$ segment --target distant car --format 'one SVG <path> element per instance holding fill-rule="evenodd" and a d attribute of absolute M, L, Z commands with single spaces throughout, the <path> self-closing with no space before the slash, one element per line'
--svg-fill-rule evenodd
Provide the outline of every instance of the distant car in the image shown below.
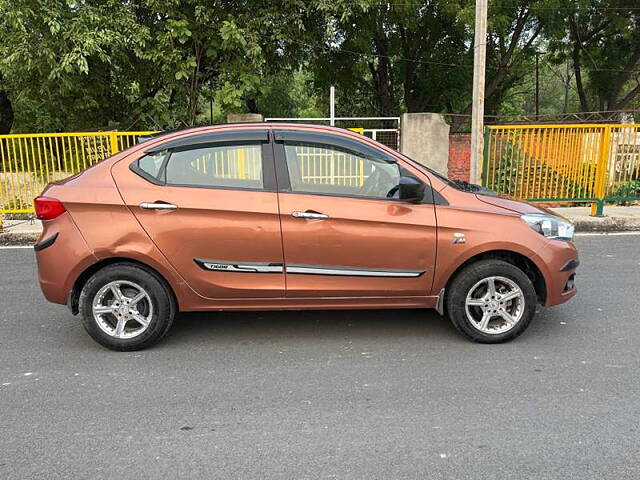
<path fill-rule="evenodd" d="M 430 308 L 447 314 L 457 329 L 471 340 L 486 343 L 504 342 L 521 334 L 531 322 L 538 302 L 548 306 L 564 303 L 576 294 L 574 280 L 578 259 L 571 223 L 529 204 L 498 197 L 469 184 L 451 181 L 395 151 L 360 134 L 321 125 L 265 124 L 234 124 L 186 130 L 158 136 L 118 154 L 70 178 L 50 184 L 34 204 L 44 229 L 35 247 L 41 288 L 49 302 L 67 304 L 74 314 L 80 313 L 86 330 L 98 343 L 115 350 L 136 350 L 155 344 L 169 329 L 177 311 Z"/>

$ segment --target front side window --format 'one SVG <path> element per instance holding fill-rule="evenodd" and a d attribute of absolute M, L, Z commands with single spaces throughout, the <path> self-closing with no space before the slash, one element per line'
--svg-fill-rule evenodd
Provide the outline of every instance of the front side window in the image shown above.
<path fill-rule="evenodd" d="M 166 166 L 165 181 L 167 185 L 223 187 L 254 189 L 263 189 L 262 158 L 262 149 L 261 144 L 248 144 L 246 145 L 220 145 L 178 150 L 172 151 Z"/>
<path fill-rule="evenodd" d="M 397 188 L 400 178 L 400 167 L 394 162 L 388 162 L 381 158 L 369 157 L 362 154 L 327 145 L 297 142 L 286 142 L 285 147 L 286 160 L 292 192 L 375 198 L 398 198 Z"/>

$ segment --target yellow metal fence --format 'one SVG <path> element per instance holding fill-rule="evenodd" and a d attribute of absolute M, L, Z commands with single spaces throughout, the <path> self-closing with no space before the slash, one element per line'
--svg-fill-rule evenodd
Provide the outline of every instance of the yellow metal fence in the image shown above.
<path fill-rule="evenodd" d="M 157 133 L 149 131 L 125 132 L 103 132 L 57 133 L 0 135 L 0 226 L 2 214 L 34 213 L 33 199 L 38 196 L 49 182 L 59 180 L 75 174 L 104 159 L 137 143 L 139 137 Z M 243 148 L 231 151 L 211 151 L 196 161 L 196 168 L 204 173 L 209 172 L 219 178 L 259 179 L 261 172 L 261 157 L 258 149 Z M 341 163 L 328 158 L 328 153 L 308 149 L 300 154 L 305 157 L 305 174 L 304 180 L 310 183 L 332 181 L 339 177 L 348 184 L 362 182 L 362 162 L 351 158 L 341 158 Z M 355 132 L 363 134 L 362 128 L 352 128 Z"/>
<path fill-rule="evenodd" d="M 0 213 L 33 213 L 33 198 L 40 194 L 47 183 L 70 176 L 110 156 L 135 144 L 140 136 L 155 132 L 100 132 L 0 135 Z"/>
<path fill-rule="evenodd" d="M 580 125 L 523 125 L 491 126 L 486 129 L 483 171 L 483 185 L 495 191 L 530 201 L 557 202 L 593 202 L 592 215 L 601 215 L 605 202 L 633 201 L 640 200 L 640 125 L 590 124 Z"/>

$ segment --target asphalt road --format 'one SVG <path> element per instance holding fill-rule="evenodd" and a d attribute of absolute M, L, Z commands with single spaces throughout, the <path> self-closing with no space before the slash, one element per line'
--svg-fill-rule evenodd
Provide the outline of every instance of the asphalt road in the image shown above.
<path fill-rule="evenodd" d="M 340 312 L 187 314 L 179 316 L 169 336 L 154 349 L 135 353 L 111 353 L 92 341 L 65 307 L 46 304 L 37 286 L 33 251 L 13 249 L 0 251 L 0 478 L 170 478 L 397 479 L 401 478 L 640 479 L 640 236 L 579 237 L 582 264 L 578 274 L 579 295 L 566 305 L 541 311 L 527 332 L 511 343 L 491 346 L 472 344 L 460 337 L 448 321 L 429 311 L 409 310 Z"/>

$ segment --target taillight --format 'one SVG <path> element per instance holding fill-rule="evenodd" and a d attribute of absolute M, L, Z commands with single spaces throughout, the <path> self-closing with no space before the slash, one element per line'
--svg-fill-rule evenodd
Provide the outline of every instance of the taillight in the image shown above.
<path fill-rule="evenodd" d="M 47 197 L 38 197 L 34 199 L 35 210 L 37 218 L 41 220 L 49 220 L 53 219 L 57 217 L 66 211 L 65 207 L 59 200 Z"/>

